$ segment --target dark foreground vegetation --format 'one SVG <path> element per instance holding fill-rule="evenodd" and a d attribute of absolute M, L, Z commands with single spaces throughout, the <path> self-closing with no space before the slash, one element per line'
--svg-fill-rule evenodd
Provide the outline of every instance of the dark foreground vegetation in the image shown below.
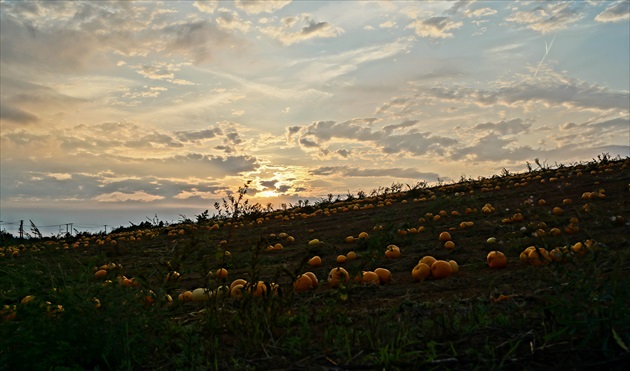
<path fill-rule="evenodd" d="M 621 369 L 630 363 L 630 159 L 612 159 L 605 155 L 587 163 L 550 167 L 539 164 L 523 174 L 502 173 L 496 176 L 434 187 L 394 185 L 367 193 L 270 210 L 246 204 L 246 186 L 220 206 L 216 217 L 205 213 L 169 226 L 157 221 L 115 230 L 111 234 L 21 239 L 3 233 L 0 252 L 0 368 L 10 370 L 66 369 L 133 370 L 278 369 Z M 451 262 L 449 277 L 438 279 L 438 268 L 425 278 L 411 273 L 425 255 Z M 501 251 L 508 259 L 504 268 L 490 268 L 486 258 L 491 251 Z M 328 281 L 342 271 L 335 268 L 343 267 L 350 280 Z M 319 267 L 309 260 L 316 255 L 323 260 Z M 317 280 L 305 279 L 307 271 L 315 273 Z"/>

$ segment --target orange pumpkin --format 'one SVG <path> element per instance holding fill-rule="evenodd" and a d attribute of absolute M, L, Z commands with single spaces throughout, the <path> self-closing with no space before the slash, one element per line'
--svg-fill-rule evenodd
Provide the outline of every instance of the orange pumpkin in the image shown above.
<path fill-rule="evenodd" d="M 450 263 L 449 262 L 442 260 L 438 260 L 432 264 L 431 269 L 431 276 L 437 279 L 447 278 L 448 277 L 453 274 L 453 270 Z"/>
<path fill-rule="evenodd" d="M 418 263 L 424 263 L 430 267 L 437 259 L 432 256 L 424 256 L 424 257 L 420 259 Z"/>
<path fill-rule="evenodd" d="M 382 268 L 376 268 L 374 271 L 379 277 L 381 283 L 384 284 L 390 283 L 392 279 L 392 275 L 391 273 L 388 269 Z"/>
<path fill-rule="evenodd" d="M 451 236 L 449 232 L 443 231 L 445 232 L 441 232 L 439 236 L 439 241 L 442 242 L 450 241 L 451 240 Z"/>
<path fill-rule="evenodd" d="M 376 286 L 380 285 L 380 279 L 379 275 L 372 271 L 365 271 L 362 276 L 361 283 L 365 285 L 376 285 Z"/>
<path fill-rule="evenodd" d="M 334 288 L 338 287 L 342 284 L 346 284 L 350 280 L 350 276 L 348 272 L 344 268 L 340 267 L 337 267 L 332 269 L 329 273 L 327 280 L 329 286 Z"/>
<path fill-rule="evenodd" d="M 299 292 L 303 292 L 311 290 L 313 287 L 313 283 L 312 278 L 307 275 L 303 274 L 298 277 L 293 283 L 294 291 Z"/>
<path fill-rule="evenodd" d="M 386 257 L 390 259 L 400 258 L 401 254 L 400 248 L 398 246 L 394 245 L 389 245 L 386 250 L 385 253 Z"/>
<path fill-rule="evenodd" d="M 507 258 L 503 252 L 499 251 L 492 251 L 488 253 L 487 258 L 487 262 L 490 268 L 504 268 L 507 264 Z"/>
<path fill-rule="evenodd" d="M 322 262 L 322 261 L 321 257 L 317 256 L 313 256 L 308 262 L 309 266 L 313 267 L 317 267 L 321 266 Z"/>
<path fill-rule="evenodd" d="M 215 276 L 216 277 L 220 279 L 222 279 L 227 278 L 228 274 L 228 270 L 224 268 L 221 268 L 216 271 Z"/>
<path fill-rule="evenodd" d="M 428 278 L 431 274 L 431 267 L 424 263 L 418 263 L 413 269 L 411 273 L 412 275 L 412 279 L 417 282 L 423 281 L 424 279 Z"/>
<path fill-rule="evenodd" d="M 107 274 L 107 270 L 103 269 L 99 269 L 101 270 L 96 271 L 94 275 L 97 279 L 100 279 L 104 278 Z"/>
<path fill-rule="evenodd" d="M 314 273 L 309 271 L 310 272 L 306 272 L 302 275 L 308 276 L 312 281 L 313 288 L 317 288 L 319 285 L 319 281 L 317 277 Z"/>

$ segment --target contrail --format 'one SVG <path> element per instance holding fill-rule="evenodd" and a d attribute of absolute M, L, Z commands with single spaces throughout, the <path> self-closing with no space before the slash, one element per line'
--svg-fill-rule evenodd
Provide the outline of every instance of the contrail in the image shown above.
<path fill-rule="evenodd" d="M 557 35 L 557 32 L 553 37 L 550 44 L 548 45 L 545 39 L 545 53 L 538 65 L 534 75 L 535 78 L 540 68 L 547 56 L 554 42 Z"/>

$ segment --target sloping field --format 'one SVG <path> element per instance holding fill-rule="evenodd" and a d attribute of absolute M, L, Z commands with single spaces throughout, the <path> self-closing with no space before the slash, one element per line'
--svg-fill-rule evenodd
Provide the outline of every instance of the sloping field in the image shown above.
<path fill-rule="evenodd" d="M 504 174 L 435 187 L 393 185 L 374 192 L 269 212 L 243 205 L 246 197 L 228 202 L 222 211 L 238 218 L 212 218 L 204 214 L 176 225 L 160 226 L 158 221 L 119 229 L 108 235 L 84 235 L 59 239 L 3 240 L 0 261 L 0 304 L 4 305 L 0 327 L 0 369 L 48 369 L 59 367 L 74 369 L 404 369 L 621 369 L 630 362 L 630 223 L 630 159 L 611 160 L 606 156 L 588 163 L 533 170 L 523 174 Z M 425 255 L 456 264 L 430 266 L 427 278 L 417 266 Z M 487 258 L 491 251 L 501 251 L 508 261 L 503 267 L 499 253 L 489 265 Z M 322 258 L 320 266 L 308 264 L 314 255 Z M 301 276 L 306 272 L 315 273 L 317 281 Z"/>

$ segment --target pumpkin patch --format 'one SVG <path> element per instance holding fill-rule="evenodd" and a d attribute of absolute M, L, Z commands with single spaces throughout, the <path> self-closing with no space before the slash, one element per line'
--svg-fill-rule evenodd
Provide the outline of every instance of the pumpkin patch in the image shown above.
<path fill-rule="evenodd" d="M 18 352 L 26 334 L 42 333 L 42 343 L 59 338 L 79 350 L 81 346 L 63 334 L 81 329 L 108 346 L 116 345 L 136 368 L 182 368 L 196 362 L 197 368 L 349 368 L 398 369 L 415 368 L 418 357 L 437 355 L 424 366 L 442 368 L 497 368 L 492 357 L 501 357 L 502 367 L 563 366 L 556 359 L 571 360 L 584 349 L 599 353 L 594 362 L 624 357 L 628 325 L 624 310 L 630 213 L 624 208 L 629 194 L 630 160 L 617 160 L 554 168 L 429 186 L 396 186 L 344 200 L 276 210 L 237 217 L 117 231 L 104 235 L 79 235 L 61 240 L 26 241 L 0 247 L 0 325 L 11 352 Z M 156 359 L 137 365 L 123 342 L 139 339 L 151 344 L 151 349 L 136 341 L 133 345 Z M 112 361 L 110 366 L 94 358 L 82 368 L 123 368 L 125 360 Z M 588 347 L 579 349 L 578 334 Z M 567 323 L 581 323 L 569 329 Z"/>

